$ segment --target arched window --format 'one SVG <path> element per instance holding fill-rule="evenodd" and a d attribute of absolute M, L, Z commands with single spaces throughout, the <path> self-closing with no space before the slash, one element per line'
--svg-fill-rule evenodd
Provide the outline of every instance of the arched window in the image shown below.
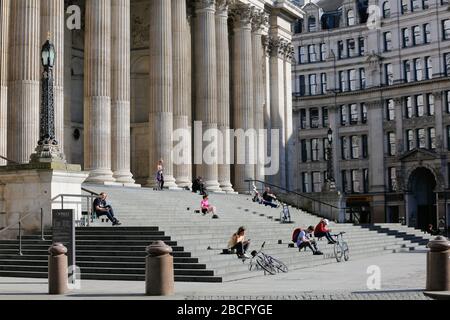
<path fill-rule="evenodd" d="M 347 24 L 348 26 L 352 26 L 355 25 L 355 19 L 354 10 L 348 10 L 347 13 Z"/>
<path fill-rule="evenodd" d="M 390 16 L 390 3 L 389 1 L 385 1 L 383 4 L 383 18 L 389 18 Z"/>
<path fill-rule="evenodd" d="M 315 17 L 311 16 L 308 19 L 308 30 L 309 32 L 313 32 L 317 31 L 317 26 Z"/>

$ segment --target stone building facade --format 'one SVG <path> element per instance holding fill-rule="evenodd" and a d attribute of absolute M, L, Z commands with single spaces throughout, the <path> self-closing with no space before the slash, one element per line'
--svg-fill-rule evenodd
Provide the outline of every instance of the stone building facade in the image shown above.
<path fill-rule="evenodd" d="M 68 162 L 82 165 L 89 174 L 88 183 L 135 185 L 154 185 L 157 161 L 164 160 L 166 186 L 173 188 L 190 186 L 194 176 L 202 176 L 209 191 L 247 191 L 246 178 L 264 179 L 264 164 L 236 165 L 200 162 L 193 165 L 195 121 L 201 121 L 201 130 L 217 129 L 225 133 L 227 129 L 278 128 L 281 132 L 279 140 L 280 171 L 270 179 L 286 186 L 289 166 L 293 164 L 287 147 L 292 135 L 291 63 L 293 58 L 291 24 L 301 16 L 301 10 L 289 1 L 257 0 L 243 1 L 225 0 L 92 0 L 78 1 L 44 0 L 0 0 L 0 156 L 19 163 L 27 163 L 38 139 L 40 64 L 40 48 L 49 35 L 56 48 L 55 87 L 56 129 L 58 138 L 63 146 Z M 199 152 L 212 149 L 213 159 L 225 149 L 224 144 L 213 137 L 209 144 L 202 145 Z M 174 161 L 173 146 L 180 141 L 190 161 L 182 164 Z M 69 30 L 65 24 L 76 11 L 67 10 L 81 8 L 81 29 Z M 266 143 L 245 150 L 246 156 L 267 152 Z M 174 134 L 179 128 L 190 133 L 178 141 Z M 0 160 L 0 165 L 5 165 L 7 160 Z"/>
<path fill-rule="evenodd" d="M 321 8 L 313 1 L 302 6 L 304 17 L 295 23 L 294 47 L 297 62 L 293 68 L 294 124 L 297 164 L 296 189 L 301 192 L 314 193 L 321 192 L 327 177 L 327 133 L 330 127 L 333 132 L 333 166 L 337 189 L 346 195 L 348 207 L 354 210 L 362 221 L 381 222 L 405 222 L 412 226 L 424 228 L 429 224 L 447 223 L 450 180 L 450 9 L 448 0 L 409 1 L 391 0 L 345 1 L 334 7 Z"/>

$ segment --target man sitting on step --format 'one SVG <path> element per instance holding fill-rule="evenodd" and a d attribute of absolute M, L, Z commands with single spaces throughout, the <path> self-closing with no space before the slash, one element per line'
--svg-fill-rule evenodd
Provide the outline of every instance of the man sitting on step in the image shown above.
<path fill-rule="evenodd" d="M 112 207 L 106 203 L 107 194 L 103 192 L 95 199 L 93 204 L 94 210 L 98 218 L 99 217 L 105 215 L 107 216 L 110 221 L 111 221 L 113 226 L 121 225 L 121 224 L 118 219 L 114 217 L 114 213 Z"/>
<path fill-rule="evenodd" d="M 306 230 L 301 230 L 298 236 L 296 244 L 300 251 L 304 248 L 308 247 L 313 253 L 315 255 L 323 255 L 323 253 L 322 252 L 318 250 L 316 242 L 312 239 L 311 238 L 313 231 L 314 233 L 314 228 L 315 227 L 311 226 L 305 231 Z"/>

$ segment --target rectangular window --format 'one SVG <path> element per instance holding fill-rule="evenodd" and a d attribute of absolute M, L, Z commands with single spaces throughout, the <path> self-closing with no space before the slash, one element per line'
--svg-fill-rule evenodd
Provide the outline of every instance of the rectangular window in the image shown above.
<path fill-rule="evenodd" d="M 415 81 L 419 81 L 423 80 L 423 74 L 422 61 L 419 57 L 418 59 L 414 59 L 414 65 L 415 77 Z"/>
<path fill-rule="evenodd" d="M 307 145 L 307 141 L 305 140 L 301 140 L 301 150 L 302 162 L 305 163 L 308 161 Z"/>
<path fill-rule="evenodd" d="M 411 68 L 410 61 L 408 60 L 404 60 L 406 61 L 403 61 L 404 72 L 404 76 L 405 82 L 411 82 Z"/>
<path fill-rule="evenodd" d="M 366 135 L 362 135 L 362 155 L 363 159 L 367 159 L 368 157 L 368 136 Z"/>
<path fill-rule="evenodd" d="M 306 57 L 306 50 L 304 46 L 300 46 L 299 49 L 299 63 L 302 64 L 306 63 L 307 62 Z"/>
<path fill-rule="evenodd" d="M 308 47 L 308 51 L 309 61 L 310 63 L 315 62 L 316 62 L 317 58 L 316 57 L 315 45 L 309 45 Z"/>
<path fill-rule="evenodd" d="M 360 175 L 358 170 L 351 170 L 352 188 L 352 193 L 359 193 L 361 192 L 360 187 Z"/>
<path fill-rule="evenodd" d="M 312 176 L 313 192 L 317 192 L 317 193 L 322 191 L 322 185 L 321 176 L 321 172 L 314 172 L 313 171 Z"/>
<path fill-rule="evenodd" d="M 429 116 L 433 116 L 435 113 L 435 104 L 434 95 L 432 94 L 427 94 L 427 112 Z"/>
<path fill-rule="evenodd" d="M 444 63 L 445 71 L 444 69 L 446 76 L 450 76 L 450 53 L 446 53 L 444 56 Z"/>
<path fill-rule="evenodd" d="M 315 138 L 316 139 L 311 139 L 311 160 L 314 161 L 319 161 L 319 139 Z"/>
<path fill-rule="evenodd" d="M 309 81 L 310 95 L 316 95 L 317 93 L 317 83 L 316 74 L 313 74 L 309 75 Z"/>
<path fill-rule="evenodd" d="M 352 39 L 348 39 L 347 42 L 347 57 L 354 57 L 355 55 L 355 41 Z"/>
<path fill-rule="evenodd" d="M 341 125 L 344 126 L 347 124 L 347 110 L 345 105 L 342 105 L 340 108 L 340 115 L 341 121 Z"/>
<path fill-rule="evenodd" d="M 426 79 L 432 79 L 433 75 L 433 72 L 432 61 L 431 57 L 425 57 L 425 63 L 426 75 Z"/>
<path fill-rule="evenodd" d="M 450 126 L 447 126 L 447 150 L 449 150 L 450 152 Z"/>
<path fill-rule="evenodd" d="M 403 28 L 402 31 L 402 40 L 403 48 L 409 47 L 410 45 L 410 33 L 408 28 Z"/>
<path fill-rule="evenodd" d="M 428 23 L 423 25 L 424 35 L 424 43 L 426 43 L 426 44 L 431 42 L 431 36 L 430 23 L 429 25 Z"/>
<path fill-rule="evenodd" d="M 348 138 L 346 137 L 341 137 L 341 156 L 342 160 L 347 160 L 348 158 Z"/>
<path fill-rule="evenodd" d="M 365 89 L 366 87 L 366 81 L 365 70 L 364 68 L 360 68 L 359 70 L 360 82 L 360 89 Z"/>
<path fill-rule="evenodd" d="M 329 126 L 329 120 L 328 109 L 327 107 L 323 107 L 322 110 L 322 124 L 324 128 L 328 128 Z"/>
<path fill-rule="evenodd" d="M 409 10 L 408 9 L 408 0 L 401 0 L 401 12 L 402 14 L 406 14 Z"/>
<path fill-rule="evenodd" d="M 417 138 L 417 146 L 422 149 L 426 148 L 426 142 L 425 129 L 418 129 L 416 130 Z"/>
<path fill-rule="evenodd" d="M 365 54 L 365 38 L 363 37 L 359 37 L 358 41 L 359 45 L 359 55 L 362 56 Z"/>
<path fill-rule="evenodd" d="M 420 44 L 421 42 L 421 28 L 418 26 L 413 26 L 412 30 L 413 34 L 413 45 L 415 46 Z"/>
<path fill-rule="evenodd" d="M 300 128 L 302 129 L 306 129 L 306 121 L 307 123 L 306 114 L 306 110 L 304 109 L 300 109 Z"/>
<path fill-rule="evenodd" d="M 321 94 L 326 94 L 327 92 L 327 74 L 325 73 L 321 73 Z"/>
<path fill-rule="evenodd" d="M 406 139 L 407 151 L 413 150 L 414 148 L 414 135 L 413 130 L 407 130 L 406 133 Z"/>
<path fill-rule="evenodd" d="M 309 185 L 309 176 L 307 172 L 303 172 L 302 175 L 303 191 L 304 193 L 308 193 L 310 192 Z"/>
<path fill-rule="evenodd" d="M 420 4 L 419 0 L 411 0 L 411 10 L 412 12 L 417 11 L 420 9 Z"/>
<path fill-rule="evenodd" d="M 339 59 L 343 59 L 344 51 L 344 45 L 343 41 L 338 41 L 338 57 Z"/>
<path fill-rule="evenodd" d="M 414 114 L 413 110 L 412 101 L 411 97 L 406 97 L 405 100 L 405 104 L 406 112 L 405 112 L 407 119 L 412 118 L 413 114 Z"/>
<path fill-rule="evenodd" d="M 395 156 L 396 154 L 396 136 L 394 132 L 389 132 L 388 135 L 388 155 L 391 156 Z"/>
<path fill-rule="evenodd" d="M 306 82 L 304 74 L 303 76 L 302 74 L 299 78 L 299 92 L 300 96 L 305 96 L 306 92 Z"/>
<path fill-rule="evenodd" d="M 429 148 L 432 149 L 436 149 L 436 133 L 435 128 L 430 128 L 428 129 L 429 141 Z"/>
<path fill-rule="evenodd" d="M 346 87 L 345 72 L 343 71 L 339 71 L 340 90 L 342 92 L 346 91 Z"/>
<path fill-rule="evenodd" d="M 369 170 L 367 169 L 363 169 L 363 191 L 364 193 L 368 193 L 369 191 Z"/>
<path fill-rule="evenodd" d="M 450 113 L 450 91 L 447 91 L 445 94 L 445 108 L 447 113 Z"/>
<path fill-rule="evenodd" d="M 363 124 L 367 123 L 367 107 L 365 103 L 362 103 L 361 106 L 361 121 Z"/>
<path fill-rule="evenodd" d="M 383 34 L 384 42 L 384 51 L 391 51 L 392 49 L 392 33 L 390 32 L 386 32 Z"/>
<path fill-rule="evenodd" d="M 327 45 L 325 43 L 321 43 L 323 44 L 320 44 L 320 60 L 322 61 L 326 61 L 327 57 L 328 59 L 327 52 Z"/>
<path fill-rule="evenodd" d="M 350 124 L 352 124 L 353 125 L 358 123 L 359 115 L 357 104 L 351 104 L 350 107 Z"/>
<path fill-rule="evenodd" d="M 450 19 L 447 19 L 442 21 L 443 33 L 443 39 L 446 40 L 450 39 Z"/>
<path fill-rule="evenodd" d="M 348 191 L 348 185 L 347 174 L 346 170 L 342 170 L 341 173 L 342 189 L 344 193 L 347 193 Z"/>
<path fill-rule="evenodd" d="M 322 158 L 326 161 L 328 161 L 328 154 L 327 150 L 328 146 L 329 145 L 328 140 L 327 138 L 323 138 L 322 140 L 323 152 L 324 157 Z M 326 175 L 325 176 L 326 178 Z"/>
<path fill-rule="evenodd" d="M 424 115 L 424 100 L 423 95 L 417 95 L 415 96 L 416 108 L 416 114 L 419 118 L 420 117 Z"/>
<path fill-rule="evenodd" d="M 392 64 L 385 64 L 385 81 L 386 85 L 393 85 L 394 79 L 393 68 Z"/>
<path fill-rule="evenodd" d="M 397 190 L 397 183 L 396 168 L 393 167 L 388 169 L 389 179 L 389 186 L 390 192 L 396 192 Z"/>
<path fill-rule="evenodd" d="M 424 10 L 428 9 L 429 7 L 428 0 L 422 0 L 422 6 Z"/>
<path fill-rule="evenodd" d="M 350 137 L 351 145 L 351 159 L 359 159 L 359 137 L 357 136 L 352 136 Z"/>
<path fill-rule="evenodd" d="M 388 99 L 386 102 L 386 107 L 387 113 L 386 112 L 387 117 L 387 120 L 390 121 L 395 120 L 395 103 L 393 99 Z"/>
<path fill-rule="evenodd" d="M 310 111 L 310 127 L 313 128 L 319 128 L 319 112 L 318 108 L 311 108 Z"/>
<path fill-rule="evenodd" d="M 348 70 L 348 78 L 349 86 L 348 84 L 349 91 L 355 91 L 356 89 L 357 78 L 356 77 L 356 70 L 354 69 L 350 69 L 352 70 Z"/>

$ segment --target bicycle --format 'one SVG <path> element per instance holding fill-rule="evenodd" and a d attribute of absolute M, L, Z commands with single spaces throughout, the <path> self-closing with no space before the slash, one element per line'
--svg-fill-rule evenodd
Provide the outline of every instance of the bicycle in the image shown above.
<path fill-rule="evenodd" d="M 346 241 L 344 241 L 343 236 L 346 232 L 341 232 L 333 236 L 336 237 L 336 242 L 334 245 L 334 252 L 337 262 L 341 262 L 342 261 L 342 257 L 344 257 L 344 260 L 347 261 L 349 260 L 349 250 L 348 245 Z"/>
<path fill-rule="evenodd" d="M 284 263 L 277 259 L 271 256 L 266 254 L 262 251 L 265 245 L 265 241 L 261 247 L 259 251 L 253 251 L 251 255 L 252 255 L 249 265 L 249 271 L 252 271 L 254 269 L 259 270 L 260 268 L 264 270 L 265 274 L 268 273 L 272 275 L 281 272 L 288 273 L 288 267 Z"/>
<path fill-rule="evenodd" d="M 288 205 L 286 204 L 281 205 L 283 206 L 282 210 L 280 214 L 280 223 L 291 223 L 291 217 Z"/>

